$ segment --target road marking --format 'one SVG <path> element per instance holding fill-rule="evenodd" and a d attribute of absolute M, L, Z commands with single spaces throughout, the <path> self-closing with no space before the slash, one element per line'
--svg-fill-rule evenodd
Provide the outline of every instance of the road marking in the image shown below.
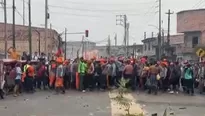
<path fill-rule="evenodd" d="M 112 115 L 110 116 L 119 116 L 126 113 L 124 108 L 120 107 L 118 103 L 117 105 L 117 102 L 111 99 L 117 96 L 117 94 L 115 93 L 109 92 L 109 96 L 111 100 L 111 113 Z M 140 106 L 140 105 L 136 103 L 136 99 L 130 94 L 126 94 L 128 95 L 125 95 L 125 97 L 130 99 L 131 101 L 132 99 L 132 105 L 130 109 L 130 113 L 133 114 L 139 114 L 143 113 L 143 111 Z"/>

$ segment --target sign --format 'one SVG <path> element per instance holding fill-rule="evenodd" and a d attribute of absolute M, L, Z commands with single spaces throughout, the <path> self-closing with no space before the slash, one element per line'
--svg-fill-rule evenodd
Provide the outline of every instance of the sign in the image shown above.
<path fill-rule="evenodd" d="M 196 52 L 197 56 L 201 57 L 205 56 L 205 51 L 203 49 L 199 48 Z"/>

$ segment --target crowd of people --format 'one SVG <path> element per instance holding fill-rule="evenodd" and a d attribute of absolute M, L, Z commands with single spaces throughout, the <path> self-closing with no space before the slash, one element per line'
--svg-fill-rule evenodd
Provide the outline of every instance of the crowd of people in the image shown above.
<path fill-rule="evenodd" d="M 121 78 L 127 79 L 129 80 L 125 87 L 135 90 L 148 91 L 149 95 L 150 93 L 156 94 L 160 91 L 165 92 L 174 93 L 178 94 L 180 86 L 182 88 L 183 92 L 189 94 L 194 95 L 195 87 L 199 87 L 200 94 L 204 91 L 205 79 L 205 63 L 194 64 L 190 64 L 189 62 L 180 63 L 176 62 L 170 62 L 165 59 L 158 61 L 149 61 L 140 59 L 138 60 L 134 59 L 106 58 L 86 60 L 82 57 L 73 61 L 71 60 L 64 60 L 60 57 L 55 60 L 51 60 L 49 63 L 44 60 L 40 60 L 37 64 L 35 64 L 29 61 L 23 66 L 18 62 L 13 70 L 8 72 L 8 77 L 6 78 L 11 78 L 15 80 L 14 93 L 15 98 L 23 91 L 31 93 L 35 92 L 36 89 L 50 89 L 55 90 L 57 94 L 61 93 L 64 94 L 66 89 L 75 89 L 83 92 L 95 90 L 99 90 L 103 91 L 109 89 L 113 89 L 118 88 Z"/>

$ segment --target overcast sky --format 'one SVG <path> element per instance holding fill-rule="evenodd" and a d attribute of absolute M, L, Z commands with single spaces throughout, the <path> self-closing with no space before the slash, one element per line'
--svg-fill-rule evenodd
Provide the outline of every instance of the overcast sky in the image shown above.
<path fill-rule="evenodd" d="M 149 38 L 152 31 L 156 34 L 158 30 L 154 26 L 158 25 L 158 0 L 48 0 L 49 4 L 49 8 L 50 16 L 49 23 L 51 23 L 53 28 L 57 30 L 60 34 L 66 27 L 68 30 L 68 32 L 84 32 L 84 30 L 88 29 L 90 33 L 88 40 L 95 42 L 98 44 L 106 44 L 106 39 L 109 34 L 113 45 L 114 43 L 114 36 L 116 32 L 118 36 L 118 44 L 121 45 L 123 40 L 123 26 L 116 26 L 116 15 L 127 14 L 128 20 L 130 24 L 130 44 L 136 43 L 140 44 L 143 37 L 144 32 L 146 31 Z M 164 13 L 171 9 L 174 13 L 171 17 L 171 33 L 176 35 L 176 13 L 182 10 L 195 9 L 201 8 L 205 7 L 205 0 L 162 0 L 162 12 L 163 28 L 167 31 L 167 15 Z M 46 0 L 32 0 L 32 25 L 42 27 L 45 23 L 44 17 L 45 11 L 44 2 Z M 23 10 L 23 0 L 16 0 L 16 6 L 17 10 L 16 15 L 16 24 L 23 24 L 22 18 Z M 8 22 L 11 23 L 12 21 L 12 10 L 11 8 L 12 4 L 12 0 L 7 0 L 8 6 Z M 82 35 L 68 35 L 68 41 L 74 41 L 81 40 Z M 26 23 L 28 26 L 28 11 L 27 0 L 26 0 Z M 0 12 L 0 21 L 3 22 L 3 10 L 1 7 Z"/>

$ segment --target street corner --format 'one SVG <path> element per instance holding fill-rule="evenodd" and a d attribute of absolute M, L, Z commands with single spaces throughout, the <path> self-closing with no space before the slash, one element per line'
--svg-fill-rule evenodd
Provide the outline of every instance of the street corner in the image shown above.
<path fill-rule="evenodd" d="M 126 110 L 123 106 L 119 105 L 117 101 L 113 100 L 113 98 L 114 98 L 118 95 L 114 92 L 109 92 L 110 101 L 111 107 L 111 116 L 114 116 L 125 115 L 126 111 Z M 144 114 L 144 112 L 141 106 L 139 106 L 141 105 L 137 103 L 136 100 L 132 95 L 133 94 L 126 94 L 124 97 L 132 101 L 131 102 L 130 111 L 129 109 L 130 114 L 136 114 L 136 115 L 140 114 Z"/>

